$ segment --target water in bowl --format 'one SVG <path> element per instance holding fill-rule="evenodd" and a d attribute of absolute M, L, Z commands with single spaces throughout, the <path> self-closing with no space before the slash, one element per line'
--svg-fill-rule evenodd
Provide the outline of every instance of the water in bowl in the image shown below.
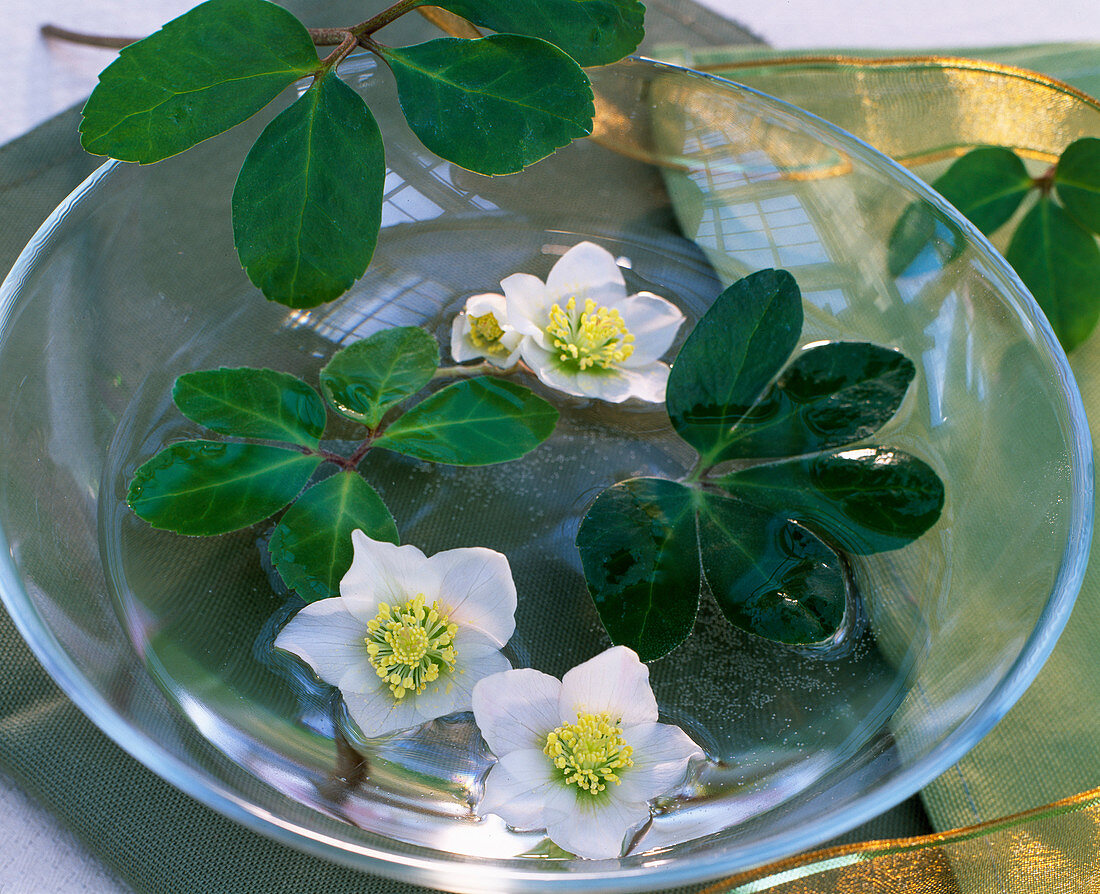
<path fill-rule="evenodd" d="M 424 728 L 361 742 L 347 726 L 337 692 L 317 680 L 306 666 L 271 646 L 278 629 L 303 603 L 279 581 L 265 552 L 273 521 L 222 537 L 194 538 L 153 530 L 125 505 L 125 489 L 136 467 L 169 442 L 208 435 L 171 404 L 171 385 L 182 372 L 226 366 L 264 366 L 289 371 L 317 385 L 317 372 L 336 349 L 389 325 L 420 325 L 438 337 L 445 353 L 451 319 L 471 292 L 476 276 L 461 267 L 464 241 L 493 246 L 494 233 L 457 228 L 443 257 L 438 234 L 409 234 L 341 303 L 315 312 L 287 311 L 244 295 L 229 318 L 205 327 L 142 384 L 121 420 L 107 458 L 99 503 L 101 552 L 116 605 L 134 646 L 167 693 L 208 740 L 260 779 L 288 796 L 371 832 L 456 853 L 500 857 L 547 854 L 541 833 L 511 831 L 496 818 L 478 819 L 473 808 L 492 760 L 469 713 L 441 718 Z M 679 724 L 706 750 L 708 760 L 676 796 L 658 804 L 653 823 L 639 834 L 634 850 L 646 850 L 727 827 L 770 811 L 819 782 L 876 739 L 889 749 L 887 721 L 905 693 L 908 660 L 884 659 L 853 590 L 868 583 L 857 571 L 843 633 L 826 647 L 790 649 L 733 629 L 705 595 L 692 637 L 649 669 L 664 721 Z M 690 448 L 673 435 L 662 406 L 621 406 L 564 398 L 525 380 L 563 413 L 553 437 L 521 460 L 482 468 L 448 468 L 376 449 L 360 469 L 393 511 L 402 539 L 428 553 L 464 546 L 486 546 L 506 554 L 519 592 L 516 633 L 505 651 L 515 667 L 531 666 L 556 676 L 610 646 L 584 585 L 573 537 L 588 503 L 607 485 L 638 474 L 680 478 L 695 461 Z M 589 237 L 622 257 L 629 289 L 654 291 L 676 302 L 687 314 L 684 336 L 720 289 L 710 268 L 689 244 L 617 243 L 604 235 L 511 230 L 516 270 L 538 273 L 571 245 Z M 326 437 L 337 450 L 354 442 L 356 429 L 331 417 Z"/>

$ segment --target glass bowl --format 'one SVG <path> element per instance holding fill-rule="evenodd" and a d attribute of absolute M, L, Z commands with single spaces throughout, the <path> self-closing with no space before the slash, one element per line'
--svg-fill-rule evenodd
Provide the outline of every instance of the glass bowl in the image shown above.
<path fill-rule="evenodd" d="M 47 670 L 98 726 L 157 774 L 227 816 L 289 845 L 360 869 L 454 891 L 649 890 L 704 881 L 795 853 L 862 823 L 914 793 L 971 748 L 1019 697 L 1055 644 L 1083 575 L 1092 525 L 1091 447 L 1079 396 L 1063 354 L 1029 294 L 989 244 L 936 195 L 876 151 L 804 112 L 729 82 L 637 59 L 596 70 L 598 132 L 515 177 L 481 178 L 429 155 L 409 133 L 396 109 L 390 76 L 363 57 L 343 70 L 381 121 L 389 165 L 380 244 L 368 273 L 336 304 L 299 312 L 263 300 L 241 272 L 232 246 L 228 195 L 257 123 L 151 168 L 107 163 L 43 224 L 0 290 L 0 528 L 4 541 L 0 588 L 7 609 Z M 152 530 L 125 508 L 125 487 L 135 468 L 171 440 L 201 435 L 170 403 L 176 375 L 217 366 L 274 366 L 316 381 L 317 371 L 339 347 L 391 325 L 422 325 L 448 343 L 449 322 L 471 293 L 498 291 L 500 279 L 519 271 L 544 277 L 557 256 L 586 239 L 618 256 L 631 291 L 650 290 L 677 302 L 692 325 L 726 284 L 758 268 L 786 267 L 802 286 L 806 322 L 801 341 L 865 340 L 899 348 L 916 363 L 917 376 L 897 416 L 872 438 L 922 456 L 946 481 L 946 502 L 940 523 L 905 549 L 852 559 L 852 579 L 860 597 L 834 642 L 810 649 L 778 646 L 729 627 L 705 597 L 692 637 L 650 669 L 663 719 L 683 725 L 709 756 L 678 797 L 660 802 L 624 858 L 586 862 L 550 849 L 541 833 L 517 832 L 471 809 L 492 759 L 467 714 L 440 719 L 423 735 L 399 734 L 370 744 L 365 778 L 349 772 L 347 748 L 333 739 L 334 692 L 272 653 L 271 639 L 297 604 L 276 579 L 264 550 L 271 523 L 220 538 L 185 538 Z M 609 645 L 585 588 L 573 540 L 583 510 L 601 489 L 632 474 L 683 475 L 693 459 L 675 445 L 661 408 L 568 401 L 554 437 L 524 460 L 463 471 L 390 457 L 371 469 L 403 536 L 429 553 L 471 544 L 507 554 L 521 595 L 511 661 L 558 675 Z M 928 241 L 899 274 L 890 273 L 890 232 L 913 202 L 923 206 Z"/>

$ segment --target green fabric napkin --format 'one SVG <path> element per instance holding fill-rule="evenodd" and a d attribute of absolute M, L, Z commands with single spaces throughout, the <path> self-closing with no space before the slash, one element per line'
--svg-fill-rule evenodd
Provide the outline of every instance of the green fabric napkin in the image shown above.
<path fill-rule="evenodd" d="M 1001 723 L 965 758 L 922 791 L 923 801 L 934 828 L 943 830 L 985 821 L 1051 802 L 1100 785 L 1100 715 L 1093 709 L 1100 697 L 1100 653 L 1095 644 L 1100 625 L 1100 553 L 1094 541 L 1092 558 L 1072 616 L 1054 652 L 1031 687 Z M 1100 96 L 1100 45 L 1061 44 L 922 51 L 922 55 L 965 56 L 1036 70 L 1095 96 Z M 722 65 L 775 57 L 846 55 L 860 57 L 893 56 L 906 54 L 864 49 L 818 49 L 797 53 L 782 53 L 757 47 L 693 48 L 666 46 L 659 49 L 663 59 L 722 73 Z M 1070 360 L 1092 424 L 1100 427 L 1100 332 L 1075 351 Z M 751 84 L 767 91 L 767 84 L 748 75 Z M 728 77 L 737 80 L 739 72 L 731 70 Z"/>

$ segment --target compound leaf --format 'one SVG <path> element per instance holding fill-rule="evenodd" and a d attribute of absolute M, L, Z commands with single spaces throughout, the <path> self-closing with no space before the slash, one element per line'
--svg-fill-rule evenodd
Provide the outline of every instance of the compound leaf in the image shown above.
<path fill-rule="evenodd" d="M 100 74 L 99 83 L 85 105 L 80 129 L 82 146 L 90 153 L 132 162 L 151 163 L 172 156 L 253 116 L 291 84 L 315 71 L 320 63 L 309 32 L 291 13 L 265 0 L 209 0 L 167 24 L 152 35 L 121 50 L 117 59 Z"/>
<path fill-rule="evenodd" d="M 896 413 L 915 374 L 913 363 L 899 351 L 864 342 L 835 342 L 814 347 L 800 353 L 746 415 L 733 427 L 725 454 L 742 458 L 796 456 L 850 443 L 872 434 Z"/>
<path fill-rule="evenodd" d="M 184 415 L 211 430 L 231 436 L 282 441 L 317 447 L 324 430 L 326 419 L 324 404 L 315 390 L 293 375 L 268 369 L 233 368 L 184 373 L 177 379 L 173 389 L 173 401 Z"/>
<path fill-rule="evenodd" d="M 944 485 L 935 471 L 922 460 L 889 447 L 869 447 L 752 467 L 723 477 L 716 482 L 730 495 L 780 516 L 798 521 L 847 550 L 861 555 L 900 548 L 923 534 L 939 519 L 944 501 Z"/>
<path fill-rule="evenodd" d="M 1054 183 L 1058 196 L 1071 216 L 1093 233 L 1100 233 L 1100 139 L 1088 137 L 1077 140 L 1066 148 L 1059 160 L 1055 172 Z"/>
<path fill-rule="evenodd" d="M 1006 258 L 1029 289 L 1045 314 L 1064 349 L 1070 351 L 1085 340 L 1094 328 L 1100 315 L 1100 251 L 1095 238 L 1047 196 L 1043 196 L 1021 221 L 1005 253 Z"/>
<path fill-rule="evenodd" d="M 645 7 L 637 0 L 442 0 L 434 3 L 480 26 L 499 32 L 539 37 L 557 46 L 572 57 L 581 66 L 602 65 L 617 61 L 635 50 L 643 37 Z"/>
<path fill-rule="evenodd" d="M 234 238 L 239 258 L 251 281 L 270 299 L 297 308 L 311 307 L 338 297 L 366 270 L 374 251 L 380 226 L 385 168 L 382 140 L 377 124 L 360 96 L 330 71 L 269 124 L 250 151 L 239 174 L 232 198 Z"/>
<path fill-rule="evenodd" d="M 990 235 L 1010 219 L 1034 184 L 1019 156 L 1007 148 L 990 146 L 976 149 L 959 158 L 947 171 L 933 182 L 932 186 L 953 205 L 984 234 Z"/>
<path fill-rule="evenodd" d="M 196 440 L 176 443 L 167 447 L 137 469 L 128 489 L 127 502 L 135 513 L 154 527 L 190 535 L 216 535 L 243 528 L 263 520 L 293 500 L 322 461 L 319 457 L 279 447 L 243 443 Z"/>
<path fill-rule="evenodd" d="M 612 643 L 632 647 L 644 662 L 660 658 L 680 644 L 691 633 L 698 607 L 700 572 L 693 491 L 682 484 L 662 479 L 641 478 L 624 481 L 600 493 L 582 521 L 576 539 L 589 592 Z"/>
<path fill-rule="evenodd" d="M 430 151 L 467 169 L 489 176 L 516 172 L 591 131 L 594 109 L 592 91 L 586 75 L 566 53 L 546 41 L 515 34 L 499 34 L 477 40 L 439 39 L 406 48 L 379 48 L 396 79 L 401 107 L 412 130 Z"/>
<path fill-rule="evenodd" d="M 395 327 L 378 332 L 339 351 L 320 372 L 320 382 L 325 396 L 336 411 L 373 429 L 388 410 L 426 385 L 439 365 L 439 350 L 435 339 L 420 327 Z"/>
<path fill-rule="evenodd" d="M 517 459 L 535 448 L 553 432 L 558 418 L 557 410 L 525 387 L 508 381 L 489 377 L 478 377 L 451 384 L 416 404 L 385 429 L 384 434 L 375 441 L 375 445 L 427 461 L 466 466 L 486 465 Z"/>
<path fill-rule="evenodd" d="M 785 270 L 760 270 L 734 283 L 719 296 L 688 337 L 673 364 L 666 389 L 667 410 L 674 429 L 712 465 L 730 455 L 733 427 L 752 411 L 754 403 L 787 360 L 798 341 L 803 319 L 800 291 L 793 277 Z"/>
<path fill-rule="evenodd" d="M 791 644 L 822 642 L 835 634 L 843 619 L 846 602 L 846 589 L 843 565 L 836 552 L 804 527 L 785 518 L 716 494 L 706 494 L 699 507 L 699 541 L 703 573 L 713 596 L 728 620 L 736 627 L 770 640 Z"/>
<path fill-rule="evenodd" d="M 361 530 L 373 540 L 398 544 L 398 532 L 392 516 L 377 492 L 355 471 L 341 471 L 308 488 L 282 517 L 270 540 L 270 550 L 273 564 L 285 583 L 309 602 L 338 594 L 340 581 L 351 565 L 353 552 L 351 535 L 354 530 Z"/>

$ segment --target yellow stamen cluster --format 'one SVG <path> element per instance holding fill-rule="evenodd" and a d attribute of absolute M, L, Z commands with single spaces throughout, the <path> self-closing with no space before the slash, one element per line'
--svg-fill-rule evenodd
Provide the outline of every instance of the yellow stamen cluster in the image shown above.
<path fill-rule="evenodd" d="M 504 332 L 492 311 L 479 316 L 469 315 L 470 328 L 469 335 L 471 343 L 477 348 L 488 352 L 501 353 L 507 350 L 499 343 Z"/>
<path fill-rule="evenodd" d="M 387 683 L 394 698 L 399 701 L 409 692 L 423 692 L 427 684 L 439 678 L 441 670 L 454 671 L 456 658 L 453 642 L 458 629 L 440 610 L 438 602 L 427 608 L 422 593 L 402 605 L 394 606 L 384 603 L 380 605 L 378 615 L 367 624 L 368 635 L 365 639 L 370 662 L 379 676 Z"/>
<path fill-rule="evenodd" d="M 625 360 L 633 353 L 634 335 L 629 332 L 618 310 L 596 305 L 592 299 L 586 299 L 583 311 L 578 314 L 576 297 L 570 297 L 564 309 L 556 302 L 549 310 L 550 321 L 545 331 L 551 337 L 553 346 L 560 351 L 559 360 L 568 363 L 575 363 L 581 371 L 594 366 L 605 369 Z"/>
<path fill-rule="evenodd" d="M 619 784 L 621 780 L 615 771 L 631 767 L 633 749 L 625 743 L 620 730 L 606 713 L 580 713 L 576 724 L 566 724 L 558 727 L 547 735 L 544 752 L 562 772 L 565 783 L 574 785 L 594 796 L 605 790 L 607 783 Z"/>

